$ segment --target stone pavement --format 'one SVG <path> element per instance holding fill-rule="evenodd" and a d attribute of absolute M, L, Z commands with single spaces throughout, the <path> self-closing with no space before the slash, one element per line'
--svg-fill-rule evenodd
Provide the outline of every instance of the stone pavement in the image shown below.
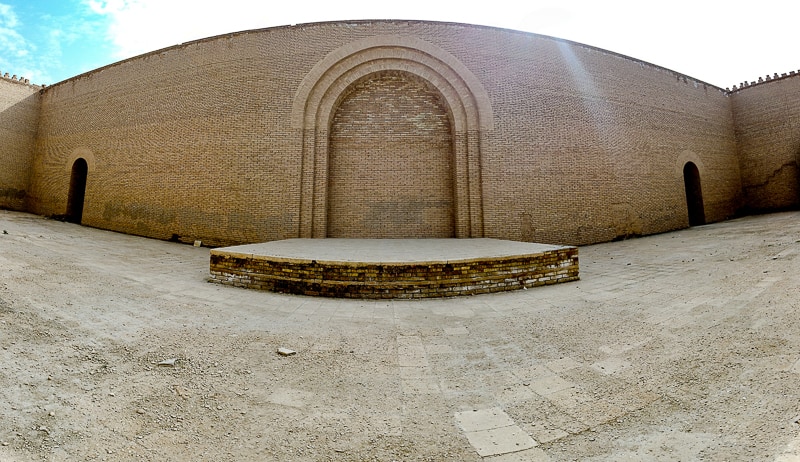
<path fill-rule="evenodd" d="M 29 215 L 0 211 L 0 227 L 59 258 L 71 258 L 74 264 L 117 274 L 134 284 L 143 299 L 179 302 L 194 308 L 164 321 L 176 325 L 199 323 L 236 331 L 277 331 L 307 339 L 335 332 L 366 349 L 385 346 L 400 392 L 385 421 L 386 432 L 399 434 L 415 422 L 428 419 L 473 447 L 476 460 L 499 461 L 576 460 L 800 460 L 800 212 L 791 212 L 745 218 L 660 235 L 581 248 L 581 281 L 509 293 L 424 301 L 358 301 L 282 295 L 207 284 L 208 250 L 149 240 L 48 221 Z M 143 306 L 125 312 L 97 313 L 82 322 L 136 336 L 136 328 L 119 321 Z M 0 265 L 7 270 L 27 265 L 0 252 Z M 308 351 L 322 351 L 326 346 L 309 341 Z M 46 282 L 31 290 L 49 290 Z M 36 305 L 38 296 L 30 293 L 30 304 Z M 9 281 L 7 290 L 22 290 Z"/>

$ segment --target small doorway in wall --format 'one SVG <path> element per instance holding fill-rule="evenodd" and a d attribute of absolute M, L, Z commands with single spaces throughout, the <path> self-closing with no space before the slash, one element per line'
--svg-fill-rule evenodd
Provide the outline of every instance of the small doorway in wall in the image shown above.
<path fill-rule="evenodd" d="M 86 160 L 79 158 L 74 162 L 71 173 L 66 216 L 66 221 L 73 223 L 81 224 L 82 219 L 86 186 L 87 182 L 88 166 Z"/>
<path fill-rule="evenodd" d="M 686 197 L 689 220 L 689 226 L 706 225 L 700 176 L 697 166 L 692 162 L 687 162 L 684 167 L 683 171 Z"/>

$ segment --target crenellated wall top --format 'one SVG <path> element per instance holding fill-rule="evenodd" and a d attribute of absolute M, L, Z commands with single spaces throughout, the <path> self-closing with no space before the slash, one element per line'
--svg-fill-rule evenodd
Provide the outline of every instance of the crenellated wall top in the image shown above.
<path fill-rule="evenodd" d="M 29 79 L 24 77 L 19 77 L 15 74 L 10 75 L 8 72 L 2 73 L 4 72 L 0 71 L 0 78 L 4 80 L 13 82 L 25 85 L 36 88 L 42 88 L 40 85 L 31 84 Z"/>
<path fill-rule="evenodd" d="M 731 90 L 731 88 L 726 88 L 727 93 L 735 93 L 744 89 L 751 87 L 756 86 L 773 81 L 786 79 L 791 77 L 800 76 L 800 70 L 797 71 L 793 70 L 788 73 L 781 73 L 783 74 L 774 73 L 771 77 L 768 73 L 765 77 L 758 77 L 757 81 L 748 81 L 740 82 L 738 86 L 734 85 Z"/>

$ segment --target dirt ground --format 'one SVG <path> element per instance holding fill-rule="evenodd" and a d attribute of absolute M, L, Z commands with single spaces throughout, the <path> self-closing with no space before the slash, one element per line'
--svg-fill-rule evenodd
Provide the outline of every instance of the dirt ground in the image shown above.
<path fill-rule="evenodd" d="M 58 222 L 27 214 L 0 211 L 0 461 L 76 460 L 215 461 L 433 461 L 800 460 L 800 213 L 793 212 L 745 218 L 661 235 L 580 248 L 581 281 L 511 293 L 421 301 L 347 301 L 257 292 L 208 283 L 208 249 L 140 238 Z M 298 352 L 290 357 L 276 354 L 281 346 Z M 174 365 L 157 365 L 174 358 Z"/>

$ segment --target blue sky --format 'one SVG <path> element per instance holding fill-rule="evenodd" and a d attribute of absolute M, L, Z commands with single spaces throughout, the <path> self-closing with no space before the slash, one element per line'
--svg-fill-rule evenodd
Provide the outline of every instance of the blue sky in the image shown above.
<path fill-rule="evenodd" d="M 473 23 L 521 30 L 569 39 L 606 49 L 656 64 L 724 88 L 769 74 L 800 70 L 800 57 L 795 50 L 798 40 L 793 16 L 780 1 L 761 3 L 729 1 L 679 0 L 648 2 L 640 0 L 502 0 L 466 2 L 419 0 L 388 1 L 308 0 L 302 1 L 242 0 L 0 0 L 0 72 L 23 76 L 38 84 L 52 84 L 113 62 L 179 43 L 234 31 L 310 22 L 347 19 L 421 19 Z"/>
<path fill-rule="evenodd" d="M 34 83 L 53 83 L 74 74 L 79 70 L 86 70 L 108 64 L 114 51 L 112 45 L 106 39 L 109 18 L 93 14 L 80 0 L 66 0 L 49 2 L 0 0 L 0 71 L 27 77 Z"/>

